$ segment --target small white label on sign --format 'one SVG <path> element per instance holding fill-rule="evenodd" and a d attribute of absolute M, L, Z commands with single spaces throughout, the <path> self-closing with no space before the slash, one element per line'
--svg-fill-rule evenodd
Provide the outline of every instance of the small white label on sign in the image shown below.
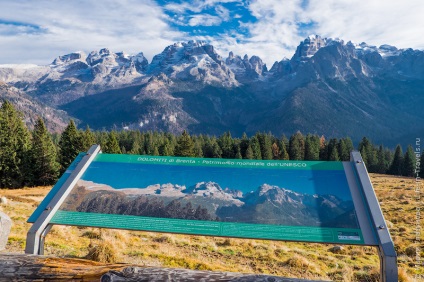
<path fill-rule="evenodd" d="M 360 237 L 358 236 L 352 236 L 338 235 L 338 239 L 341 240 L 355 240 L 359 241 L 360 239 Z"/>

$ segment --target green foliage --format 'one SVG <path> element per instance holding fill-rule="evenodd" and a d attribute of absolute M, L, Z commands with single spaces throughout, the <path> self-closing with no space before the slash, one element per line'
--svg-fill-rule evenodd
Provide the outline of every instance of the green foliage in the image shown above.
<path fill-rule="evenodd" d="M 115 131 L 111 131 L 108 135 L 108 137 L 104 151 L 105 153 L 116 154 L 120 154 L 122 153 L 117 139 L 117 134 Z M 152 155 L 154 154 L 154 150 L 151 154 Z M 158 155 L 159 155 L 158 151 L 157 154 Z"/>
<path fill-rule="evenodd" d="M 352 141 L 349 137 L 348 137 L 340 139 L 338 145 L 338 150 L 339 156 L 341 161 L 349 161 L 350 159 L 350 154 L 354 149 L 354 147 Z"/>
<path fill-rule="evenodd" d="M 51 135 L 47 132 L 42 119 L 38 119 L 30 140 L 28 131 L 22 121 L 21 114 L 14 109 L 11 103 L 5 101 L 0 109 L 0 187 L 21 187 L 25 185 L 45 185 L 54 183 L 58 176 L 58 158 L 60 165 L 60 171 L 64 171 L 81 151 L 86 151 L 95 143 L 100 144 L 103 151 L 107 153 L 148 154 L 152 155 L 218 158 L 293 160 L 318 160 L 349 161 L 353 145 L 352 140 L 348 137 L 339 139 L 333 138 L 328 141 L 322 136 L 308 134 L 305 138 L 300 132 L 294 133 L 288 140 L 284 135 L 279 139 L 268 133 L 257 133 L 250 138 L 244 133 L 241 138 L 233 138 L 230 132 L 226 132 L 218 137 L 202 135 L 196 136 L 191 136 L 185 131 L 178 137 L 171 133 L 153 132 L 141 132 L 137 130 L 126 130 L 118 132 L 96 131 L 92 132 L 88 126 L 84 131 L 76 129 L 75 123 L 71 120 L 62 134 L 55 134 Z M 394 153 L 381 145 L 377 147 L 365 136 L 358 146 L 369 172 L 386 173 L 398 175 L 413 176 L 416 172 L 423 178 L 424 170 L 423 154 L 418 162 L 414 161 L 416 157 L 410 146 L 404 156 L 399 145 Z M 420 168 L 420 172 L 416 166 L 417 162 Z M 59 151 L 55 150 L 58 144 Z M 59 157 L 56 157 L 58 151 Z"/>
<path fill-rule="evenodd" d="M 28 153 L 30 146 L 29 133 L 22 120 L 21 113 L 17 112 L 11 103 L 5 100 L 0 108 L 0 188 L 18 188 L 28 183 L 28 174 L 29 164 Z"/>
<path fill-rule="evenodd" d="M 389 163 L 387 161 L 385 156 L 385 152 L 382 145 L 381 146 L 380 144 L 379 149 L 377 152 L 377 167 L 375 172 L 380 173 L 386 173 L 389 167 Z"/>
<path fill-rule="evenodd" d="M 60 139 L 59 143 L 60 153 L 59 157 L 59 161 L 61 168 L 61 172 L 64 172 L 69 166 L 79 153 L 85 151 L 83 141 L 79 131 L 77 129 L 73 120 L 70 120 L 68 125 L 63 132 Z"/>
<path fill-rule="evenodd" d="M 254 155 L 251 145 L 249 144 L 247 149 L 246 152 L 245 158 L 248 159 L 254 159 Z"/>
<path fill-rule="evenodd" d="M 260 160 L 262 159 L 261 150 L 258 138 L 255 136 L 254 136 L 250 139 L 250 143 L 249 146 L 251 147 L 252 153 L 252 158 L 255 159 Z"/>
<path fill-rule="evenodd" d="M 204 151 L 204 157 L 209 158 L 221 158 L 222 156 L 222 151 L 216 140 L 216 138 L 208 138 L 205 142 L 204 148 L 203 153 Z"/>
<path fill-rule="evenodd" d="M 416 165 L 416 160 L 415 155 L 413 149 L 411 145 L 409 145 L 406 152 L 404 156 L 402 170 L 402 175 L 405 176 L 414 176 Z"/>
<path fill-rule="evenodd" d="M 291 137 L 289 141 L 289 155 L 291 160 L 304 160 L 305 150 L 305 143 L 303 135 L 298 131 L 298 132 L 291 136 Z"/>
<path fill-rule="evenodd" d="M 54 184 L 58 177 L 60 165 L 57 161 L 57 156 L 56 149 L 53 143 L 51 136 L 47 130 L 43 121 L 40 117 L 37 120 L 32 133 L 32 145 L 30 150 L 31 166 L 31 172 L 28 174 L 31 175 L 31 184 L 35 186 L 46 185 L 50 185 Z"/>
<path fill-rule="evenodd" d="M 235 154 L 234 155 L 233 144 L 234 142 L 230 132 L 227 132 L 218 138 L 218 144 L 221 149 L 222 153 L 222 158 L 224 158 L 233 159 Z"/>
<path fill-rule="evenodd" d="M 305 160 L 319 160 L 320 146 L 320 140 L 318 136 L 309 134 L 306 136 L 305 143 Z"/>
<path fill-rule="evenodd" d="M 402 149 L 400 145 L 397 145 L 393 159 L 393 160 L 389 169 L 389 173 L 393 175 L 400 175 L 402 174 L 403 160 L 403 154 Z"/>
<path fill-rule="evenodd" d="M 256 136 L 258 140 L 260 147 L 261 154 L 261 158 L 264 160 L 269 160 L 273 159 L 272 147 L 271 136 L 270 134 L 261 133 L 257 133 Z"/>
<path fill-rule="evenodd" d="M 95 136 L 91 130 L 90 129 L 88 125 L 87 124 L 85 131 L 81 132 L 80 133 L 82 140 L 82 146 L 84 151 L 87 151 L 92 145 L 96 144 L 96 140 Z"/>
<path fill-rule="evenodd" d="M 334 148 L 333 146 L 329 157 L 329 161 L 340 161 L 340 160 L 337 148 L 335 145 Z"/>
<path fill-rule="evenodd" d="M 194 143 L 190 135 L 184 130 L 182 134 L 178 140 L 177 143 L 175 151 L 175 156 L 188 157 L 193 157 L 195 156 L 194 147 Z"/>

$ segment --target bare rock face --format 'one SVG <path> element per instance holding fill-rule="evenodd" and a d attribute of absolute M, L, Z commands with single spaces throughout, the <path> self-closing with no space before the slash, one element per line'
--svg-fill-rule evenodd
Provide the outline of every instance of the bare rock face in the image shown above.
<path fill-rule="evenodd" d="M 12 222 L 12 221 L 9 216 L 8 216 L 4 213 L 0 211 L 0 251 L 5 249 L 8 239 L 8 237 L 10 233 Z"/>

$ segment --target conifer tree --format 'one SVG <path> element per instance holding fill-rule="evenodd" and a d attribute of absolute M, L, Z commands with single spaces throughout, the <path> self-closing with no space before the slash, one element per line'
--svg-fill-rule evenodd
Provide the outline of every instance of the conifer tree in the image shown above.
<path fill-rule="evenodd" d="M 402 170 L 402 175 L 405 176 L 414 176 L 414 174 L 416 166 L 416 160 L 415 155 L 413 149 L 411 145 L 409 145 L 406 152 L 404 156 Z"/>
<path fill-rule="evenodd" d="M 308 134 L 305 139 L 305 160 L 319 160 L 320 144 L 320 140 L 318 136 Z"/>
<path fill-rule="evenodd" d="M 23 122 L 21 114 L 14 107 L 9 101 L 4 101 L 0 108 L 0 188 L 18 188 L 24 186 L 28 180 L 29 159 L 28 152 L 30 148 L 29 132 Z"/>
<path fill-rule="evenodd" d="M 350 159 L 350 153 L 353 149 L 353 145 L 351 139 L 347 137 L 348 138 L 343 138 L 339 140 L 338 146 L 338 150 L 339 156 L 341 161 L 349 161 Z"/>
<path fill-rule="evenodd" d="M 420 169 L 419 174 L 418 172 L 419 177 L 424 179 L 424 151 L 421 155 L 420 160 Z"/>
<path fill-rule="evenodd" d="M 244 158 L 246 158 L 246 151 L 248 147 L 249 143 L 249 140 L 246 134 L 247 133 L 243 133 L 242 137 L 240 141 L 240 150 L 243 157 Z"/>
<path fill-rule="evenodd" d="M 207 138 L 205 142 L 204 148 L 203 153 L 204 151 L 204 157 L 209 158 L 221 158 L 222 152 L 222 151 L 218 144 L 216 140 L 216 138 Z"/>
<path fill-rule="evenodd" d="M 329 161 L 337 161 L 341 160 L 339 158 L 337 146 L 333 146 L 330 153 L 329 157 Z"/>
<path fill-rule="evenodd" d="M 236 153 L 234 158 L 237 159 L 242 159 L 241 150 L 239 145 L 238 143 L 235 147 L 235 151 Z"/>
<path fill-rule="evenodd" d="M 56 149 L 42 119 L 39 117 L 37 120 L 32 133 L 32 144 L 30 152 L 31 160 L 31 177 L 32 179 L 31 184 L 36 186 L 41 185 L 49 185 L 54 184 L 58 177 L 60 167 L 57 158 Z"/>
<path fill-rule="evenodd" d="M 204 157 L 203 156 L 203 153 L 201 141 L 199 139 L 195 139 L 197 140 L 194 143 L 194 156 L 200 158 Z"/>
<path fill-rule="evenodd" d="M 104 150 L 105 153 L 116 154 L 120 154 L 122 153 L 118 142 L 117 135 L 115 131 L 111 131 L 108 136 L 107 142 L 106 143 L 106 147 Z M 152 153 L 153 155 L 154 151 L 154 149 Z M 159 155 L 158 151 L 157 154 Z"/>
<path fill-rule="evenodd" d="M 289 155 L 286 148 L 288 148 L 283 144 L 285 143 L 281 142 L 282 144 L 280 155 L 280 159 L 283 160 L 289 160 Z"/>
<path fill-rule="evenodd" d="M 327 147 L 328 152 L 327 156 L 327 160 L 330 160 L 330 156 L 333 154 L 332 158 L 333 156 L 334 158 L 334 154 L 333 152 L 335 148 L 338 152 L 338 140 L 335 138 L 333 138 L 329 140 Z M 338 157 L 338 154 L 337 155 Z"/>
<path fill-rule="evenodd" d="M 60 153 L 59 157 L 59 161 L 61 168 L 62 174 L 69 166 L 79 153 L 84 151 L 82 139 L 77 129 L 73 120 L 70 120 L 68 125 L 63 132 L 60 139 L 59 143 Z"/>
<path fill-rule="evenodd" d="M 363 137 L 360 143 L 358 148 L 361 154 L 363 160 L 369 172 L 376 172 L 378 169 L 377 151 L 374 146 L 368 138 L 364 137 Z"/>
<path fill-rule="evenodd" d="M 222 135 L 219 138 L 217 142 L 221 149 L 222 153 L 222 158 L 225 158 L 230 159 L 234 158 L 233 144 L 233 140 L 231 136 L 231 134 L 228 130 L 228 132 L 226 132 Z"/>
<path fill-rule="evenodd" d="M 80 133 L 82 140 L 82 146 L 84 151 L 88 151 L 89 148 L 96 143 L 95 135 L 93 133 L 90 129 L 88 125 L 87 124 L 85 131 L 84 131 Z"/>
<path fill-rule="evenodd" d="M 247 150 L 246 149 L 246 154 L 245 158 L 248 159 L 254 159 L 254 154 L 251 146 L 249 143 Z"/>
<path fill-rule="evenodd" d="M 304 160 L 305 148 L 305 143 L 304 138 L 300 131 L 298 131 L 298 132 L 291 136 L 289 142 L 289 155 L 291 160 Z"/>
<path fill-rule="evenodd" d="M 395 175 L 402 175 L 403 159 L 403 154 L 402 149 L 400 145 L 397 145 L 393 159 L 389 171 L 390 174 Z"/>
<path fill-rule="evenodd" d="M 239 139 L 234 139 L 233 141 L 233 145 L 234 159 L 242 159 L 241 149 L 240 146 L 241 140 Z"/>
<path fill-rule="evenodd" d="M 187 132 L 185 129 L 182 134 L 178 140 L 177 143 L 175 150 L 175 156 L 186 157 L 193 157 L 195 156 L 194 149 L 194 143 L 191 137 Z"/>
<path fill-rule="evenodd" d="M 256 136 L 258 140 L 260 146 L 261 154 L 261 158 L 264 160 L 269 160 L 273 158 L 272 149 L 272 145 L 271 141 L 270 136 L 269 134 L 261 133 L 257 133 Z"/>
<path fill-rule="evenodd" d="M 170 142 L 169 139 L 166 138 L 163 143 L 159 148 L 159 152 L 161 156 L 172 156 L 174 155 L 174 151 Z"/>
<path fill-rule="evenodd" d="M 261 154 L 261 150 L 259 142 L 256 136 L 252 136 L 252 138 L 250 140 L 250 144 L 249 144 L 253 153 L 253 159 L 261 160 L 262 158 Z"/>
<path fill-rule="evenodd" d="M 388 166 L 385 155 L 385 152 L 382 145 L 380 145 L 378 150 L 377 153 L 377 167 L 375 172 L 380 173 L 386 173 L 388 168 Z"/>

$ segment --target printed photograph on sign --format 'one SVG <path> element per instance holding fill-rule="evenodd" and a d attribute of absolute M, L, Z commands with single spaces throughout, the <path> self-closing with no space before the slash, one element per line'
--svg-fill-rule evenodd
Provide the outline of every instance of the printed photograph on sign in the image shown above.
<path fill-rule="evenodd" d="M 343 168 L 337 169 L 316 169 L 312 166 L 305 169 L 290 169 L 206 166 L 195 166 L 138 162 L 119 163 L 103 161 L 95 160 L 77 183 L 61 207 L 62 211 L 126 215 L 161 218 L 259 224 L 359 229 L 354 206 Z M 339 233 L 339 239 L 343 240 L 346 235 Z M 354 236 L 348 235 L 346 239 L 355 240 Z"/>

